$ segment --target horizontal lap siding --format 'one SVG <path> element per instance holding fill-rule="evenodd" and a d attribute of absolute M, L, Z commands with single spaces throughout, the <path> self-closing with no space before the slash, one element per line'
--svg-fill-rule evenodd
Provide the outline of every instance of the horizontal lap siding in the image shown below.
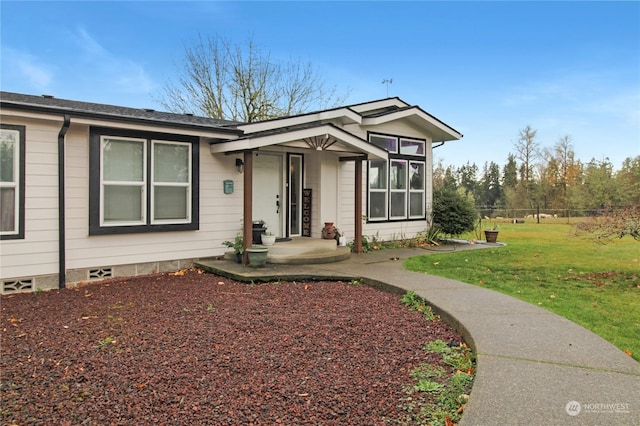
<path fill-rule="evenodd" d="M 58 263 L 57 249 L 58 245 L 58 208 L 57 137 L 63 121 L 55 122 L 31 119 L 25 120 L 12 117 L 8 111 L 3 111 L 2 124 L 24 125 L 26 134 L 25 155 L 25 238 L 18 240 L 1 240 L 0 245 L 0 278 L 24 277 L 38 275 L 57 273 Z"/>
<path fill-rule="evenodd" d="M 68 170 L 74 170 L 67 182 L 68 190 L 67 199 L 73 200 L 67 208 L 68 219 L 67 236 L 67 269 L 77 269 L 206 257 L 222 255 L 226 250 L 221 241 L 232 239 L 241 228 L 242 206 L 242 175 L 235 170 L 235 159 L 230 156 L 210 154 L 208 143 L 200 143 L 200 229 L 196 231 L 162 232 L 132 234 L 88 236 L 88 229 L 88 154 L 88 132 L 77 132 L 68 137 L 68 153 L 73 152 L 73 157 L 68 159 Z M 235 184 L 234 194 L 224 194 L 222 182 L 226 179 L 232 179 Z"/>
<path fill-rule="evenodd" d="M 355 171 L 355 162 L 349 161 L 340 163 L 339 178 L 339 186 L 340 196 L 338 199 L 339 217 L 337 225 L 347 242 L 354 240 L 355 234 L 355 193 L 354 189 Z M 366 165 L 365 161 L 362 165 Z"/>

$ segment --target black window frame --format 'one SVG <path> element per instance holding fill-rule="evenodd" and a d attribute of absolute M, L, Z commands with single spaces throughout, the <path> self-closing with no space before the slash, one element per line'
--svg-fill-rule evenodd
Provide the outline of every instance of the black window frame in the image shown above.
<path fill-rule="evenodd" d="M 424 165 L 425 175 L 427 168 L 427 140 L 425 139 L 400 135 L 369 131 L 367 134 L 367 141 L 371 142 L 371 137 L 394 138 L 397 140 L 397 148 L 393 151 L 386 150 L 388 154 L 388 159 L 386 162 L 387 182 L 386 193 L 386 218 L 382 219 L 372 219 L 370 216 L 370 195 L 371 191 L 370 184 L 369 167 L 367 167 L 367 223 L 382 223 L 397 222 L 420 221 L 426 219 L 427 211 L 425 203 L 422 216 L 415 216 L 411 217 L 411 210 L 410 201 L 412 192 L 410 183 L 407 175 L 407 187 L 405 190 L 405 217 L 391 217 L 391 201 L 392 197 L 391 180 L 391 176 L 392 170 L 391 165 L 393 160 L 401 160 L 406 161 L 407 171 L 412 163 L 422 162 Z M 407 141 L 424 142 L 424 151 L 422 155 L 405 154 L 401 154 L 401 141 Z M 426 197 L 427 175 L 424 176 L 423 201 Z"/>
<path fill-rule="evenodd" d="M 26 172 L 25 168 L 26 164 L 26 126 L 20 125 L 0 124 L 0 128 L 19 132 L 18 151 L 19 158 L 18 162 L 19 172 L 18 170 L 17 180 L 18 196 L 16 202 L 16 210 L 15 214 L 17 218 L 17 232 L 10 234 L 4 234 L 0 235 L 0 240 L 17 240 L 25 238 L 25 201 L 26 179 Z"/>
<path fill-rule="evenodd" d="M 199 230 L 199 138 L 195 136 L 170 134 L 158 132 L 151 132 L 103 127 L 91 127 L 89 139 L 90 146 L 89 153 L 89 235 L 100 235 L 184 231 Z M 100 225 L 100 215 L 102 207 L 100 194 L 101 178 L 101 139 L 104 136 L 145 139 L 146 161 L 145 194 L 146 212 L 145 223 L 140 225 L 104 226 Z M 186 223 L 169 223 L 151 224 L 151 197 L 153 181 L 151 177 L 152 169 L 151 165 L 152 157 L 152 141 L 182 142 L 191 144 L 191 221 Z"/>

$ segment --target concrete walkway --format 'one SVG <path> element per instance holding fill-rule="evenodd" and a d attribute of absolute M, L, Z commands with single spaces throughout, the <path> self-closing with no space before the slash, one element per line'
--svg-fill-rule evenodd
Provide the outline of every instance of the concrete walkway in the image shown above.
<path fill-rule="evenodd" d="M 412 290 L 426 299 L 445 320 L 464 336 L 477 355 L 477 372 L 471 395 L 460 425 L 640 425 L 640 364 L 600 337 L 570 321 L 548 311 L 494 291 L 448 279 L 404 270 L 402 264 L 406 258 L 434 252 L 422 249 L 394 249 L 352 256 L 343 262 L 317 265 L 268 265 L 263 268 L 252 268 L 225 260 L 201 260 L 199 266 L 218 274 L 242 281 L 322 279 L 363 279 L 366 283 L 402 293 Z M 467 250 L 491 247 L 487 245 L 446 245 L 435 250 Z"/>

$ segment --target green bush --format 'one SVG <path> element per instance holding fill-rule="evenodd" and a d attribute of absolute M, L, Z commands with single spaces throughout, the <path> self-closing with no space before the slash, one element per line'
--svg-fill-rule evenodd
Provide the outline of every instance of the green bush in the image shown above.
<path fill-rule="evenodd" d="M 451 190 L 442 189 L 434 192 L 433 213 L 433 221 L 440 229 L 442 233 L 452 236 L 457 236 L 469 231 L 473 231 L 478 215 L 474 205 L 460 194 Z"/>

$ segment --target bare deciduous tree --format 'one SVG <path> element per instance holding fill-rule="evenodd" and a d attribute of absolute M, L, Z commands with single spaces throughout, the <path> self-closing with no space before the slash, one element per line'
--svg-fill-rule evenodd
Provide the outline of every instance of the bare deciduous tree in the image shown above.
<path fill-rule="evenodd" d="M 605 207 L 598 216 L 591 217 L 589 221 L 579 223 L 577 227 L 577 234 L 585 238 L 601 244 L 604 244 L 612 240 L 630 236 L 640 242 L 640 208 L 627 208 L 619 210 L 615 210 Z"/>
<path fill-rule="evenodd" d="M 539 156 L 539 148 L 538 143 L 536 140 L 537 131 L 532 129 L 528 124 L 525 128 L 519 131 L 519 138 L 514 145 L 516 158 L 522 162 L 523 170 L 522 168 L 523 174 L 520 179 L 527 183 L 531 182 L 534 178 L 533 172 L 535 163 Z"/>
<path fill-rule="evenodd" d="M 337 96 L 335 87 L 328 87 L 320 74 L 312 64 L 293 59 L 280 63 L 273 61 L 270 52 L 264 50 L 250 39 L 245 45 L 236 44 L 216 36 L 204 38 L 201 35 L 193 46 L 185 46 L 185 53 L 178 76 L 175 80 L 167 80 L 159 102 L 171 112 L 200 114 L 214 118 L 250 122 L 307 112 L 311 109 L 323 109 L 337 105 L 344 101 L 346 96 Z"/>

